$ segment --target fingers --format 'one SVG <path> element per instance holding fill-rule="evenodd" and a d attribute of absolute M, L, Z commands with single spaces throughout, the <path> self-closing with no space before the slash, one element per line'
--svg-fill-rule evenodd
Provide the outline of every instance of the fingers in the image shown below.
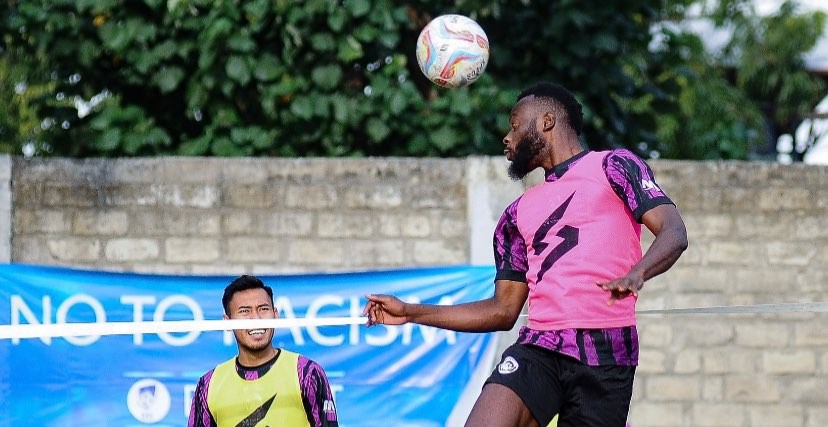
<path fill-rule="evenodd" d="M 384 311 L 382 306 L 385 301 L 389 300 L 390 297 L 386 295 L 374 294 L 366 294 L 365 296 L 368 300 L 362 314 L 368 317 L 365 326 L 369 327 L 383 322 L 383 315 Z"/>
<path fill-rule="evenodd" d="M 610 298 L 606 301 L 607 305 L 613 305 L 617 301 L 626 298 L 630 296 L 638 297 L 638 291 L 631 287 L 627 287 L 624 283 L 618 283 L 614 281 L 607 283 L 596 283 L 596 285 L 606 291 L 610 292 Z"/>

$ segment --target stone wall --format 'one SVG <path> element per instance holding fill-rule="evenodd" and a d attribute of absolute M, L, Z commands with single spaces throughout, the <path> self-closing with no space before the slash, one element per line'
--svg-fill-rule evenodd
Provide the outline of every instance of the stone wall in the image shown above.
<path fill-rule="evenodd" d="M 491 231 L 503 208 L 526 187 L 541 180 L 536 173 L 522 184 L 509 181 L 501 158 L 433 159 L 212 159 L 175 158 L 102 160 L 28 159 L 0 155 L 0 261 L 72 266 L 118 271 L 182 273 L 279 273 L 351 270 L 491 262 Z M 740 162 L 652 161 L 657 180 L 677 204 L 688 226 L 690 248 L 671 271 L 648 282 L 639 301 L 639 309 L 827 301 L 828 297 L 828 167 Z M 828 336 L 825 313 L 802 312 L 769 314 L 640 315 L 642 348 L 630 419 L 632 426 L 822 426 L 828 417 Z M 514 332 L 501 334 L 507 344 Z M 645 248 L 653 238 L 645 231 Z"/>

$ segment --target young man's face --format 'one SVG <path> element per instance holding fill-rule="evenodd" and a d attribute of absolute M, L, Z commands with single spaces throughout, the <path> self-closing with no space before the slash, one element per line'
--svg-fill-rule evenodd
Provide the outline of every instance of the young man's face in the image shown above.
<path fill-rule="evenodd" d="M 236 292 L 229 302 L 228 312 L 224 317 L 228 319 L 269 319 L 278 318 L 278 313 L 274 308 L 270 297 L 264 289 L 258 288 Z M 274 329 L 250 329 L 248 330 L 234 330 L 234 332 L 240 351 L 245 350 L 249 352 L 257 352 L 269 348 L 273 339 Z"/>

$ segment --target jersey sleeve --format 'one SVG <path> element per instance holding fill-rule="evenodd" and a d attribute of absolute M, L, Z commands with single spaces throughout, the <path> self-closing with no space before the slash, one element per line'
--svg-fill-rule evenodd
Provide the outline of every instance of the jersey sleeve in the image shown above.
<path fill-rule="evenodd" d="M 298 366 L 299 380 L 302 396 L 303 403 L 309 424 L 313 427 L 338 427 L 338 422 L 336 409 L 333 397 L 327 377 L 322 367 L 315 362 L 300 355 L 299 354 Z"/>
<path fill-rule="evenodd" d="M 603 161 L 603 166 L 607 177 L 612 188 L 619 198 L 626 203 L 636 220 L 640 223 L 643 215 L 652 208 L 664 204 L 675 204 L 657 184 L 653 173 L 648 164 L 629 150 L 621 149 L 616 149 L 607 154 Z"/>
<path fill-rule="evenodd" d="M 191 405 L 188 422 L 188 427 L 217 427 L 217 424 L 209 410 L 207 403 L 207 392 L 213 372 L 213 369 L 199 379 L 195 389 Z"/>
<path fill-rule="evenodd" d="M 527 283 L 526 274 L 528 270 L 528 260 L 525 242 L 517 226 L 517 208 L 520 198 L 519 198 L 506 208 L 496 226 L 493 239 L 496 273 L 495 280 L 509 280 Z"/>

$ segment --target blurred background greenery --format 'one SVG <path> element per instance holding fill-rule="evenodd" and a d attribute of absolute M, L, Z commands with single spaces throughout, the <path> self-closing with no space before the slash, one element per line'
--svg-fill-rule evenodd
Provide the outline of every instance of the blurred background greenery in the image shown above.
<path fill-rule="evenodd" d="M 795 1 L 784 1 L 772 14 L 759 14 L 751 0 L 631 0 L 620 2 L 561 0 L 456 0 L 443 2 L 372 0 L 27 0 L 2 2 L 0 58 L 0 152 L 29 156 L 109 157 L 174 155 L 193 156 L 454 156 L 500 154 L 510 109 L 519 90 L 537 81 L 552 80 L 569 87 L 585 105 L 584 142 L 592 149 L 626 147 L 646 158 L 704 159 L 774 159 L 777 136 L 792 132 L 826 94 L 826 75 L 807 69 L 803 58 L 825 32 L 825 13 L 803 9 Z M 482 78 L 466 89 L 443 89 L 427 81 L 417 67 L 414 44 L 421 28 L 432 18 L 443 13 L 462 13 L 478 21 L 488 34 L 491 48 L 490 62 Z M 721 49 L 710 51 L 699 34 L 688 30 L 684 23 L 703 18 L 729 34 Z M 792 159 L 800 161 L 808 146 L 800 144 Z"/>

